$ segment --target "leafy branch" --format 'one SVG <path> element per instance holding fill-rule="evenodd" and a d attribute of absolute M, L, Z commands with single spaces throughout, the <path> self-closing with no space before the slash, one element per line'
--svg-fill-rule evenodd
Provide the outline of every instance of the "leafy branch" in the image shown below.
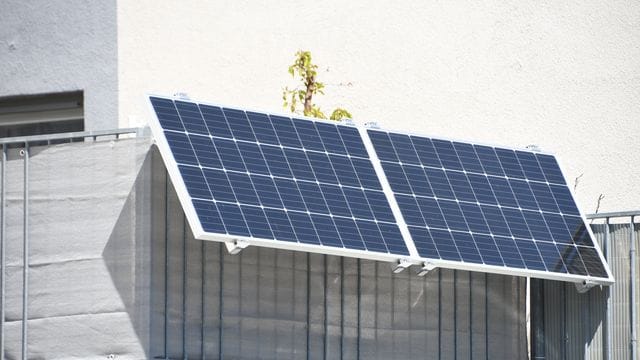
<path fill-rule="evenodd" d="M 283 106 L 288 109 L 293 113 L 301 114 L 311 117 L 326 119 L 327 117 L 317 105 L 312 102 L 315 95 L 324 95 L 324 83 L 317 81 L 317 72 L 318 66 L 312 63 L 311 52 L 299 50 L 295 55 L 295 59 L 293 64 L 289 66 L 288 71 L 291 76 L 299 80 L 301 84 L 293 88 L 285 87 L 282 94 Z M 332 120 L 339 120 L 345 118 L 352 118 L 351 114 L 346 109 L 340 108 L 336 108 L 331 114 L 329 118 Z M 302 111 L 298 108 L 302 104 Z"/>

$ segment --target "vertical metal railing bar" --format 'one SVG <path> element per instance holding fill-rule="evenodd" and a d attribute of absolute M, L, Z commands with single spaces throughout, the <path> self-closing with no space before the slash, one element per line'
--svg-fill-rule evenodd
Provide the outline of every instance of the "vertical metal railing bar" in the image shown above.
<path fill-rule="evenodd" d="M 187 245 L 186 222 L 186 217 L 183 213 L 183 226 L 182 233 L 183 243 L 182 266 L 183 264 L 182 273 L 182 336 L 182 349 L 183 359 L 188 359 L 187 348 L 187 338 L 186 334 L 187 330 L 186 305 L 187 301 L 187 293 L 186 289 L 187 281 Z"/>
<path fill-rule="evenodd" d="M 469 349 L 470 359 L 473 359 L 474 352 L 473 349 L 473 310 L 474 306 L 473 297 L 473 279 L 472 272 L 468 272 L 469 280 L 469 325 L 468 329 L 469 337 Z"/>
<path fill-rule="evenodd" d="M 484 291 L 485 301 L 484 305 L 485 319 L 484 323 L 485 331 L 485 360 L 489 360 L 489 307 L 488 284 L 488 274 L 484 272 Z"/>
<path fill-rule="evenodd" d="M 310 315 L 311 305 L 310 307 L 311 287 L 311 278 L 310 253 L 306 253 L 306 258 L 307 262 L 306 267 L 306 359 L 310 359 L 310 331 L 311 333 Z"/>
<path fill-rule="evenodd" d="M 454 325 L 453 334 L 453 339 L 454 359 L 458 359 L 458 324 L 457 311 L 458 301 L 457 297 L 458 293 L 457 289 L 458 283 L 458 271 L 453 269 L 453 327 Z"/>
<path fill-rule="evenodd" d="M 612 286 L 607 286 L 605 290 L 607 294 L 606 307 L 605 336 L 605 360 L 611 360 L 612 351 L 611 347 L 612 343 L 612 329 L 611 325 L 612 321 Z M 608 216 L 605 220 L 605 228 L 603 246 L 604 255 L 606 260 L 608 264 L 611 264 L 611 255 L 610 232 L 610 219 Z"/>
<path fill-rule="evenodd" d="M 442 323 L 442 270 L 439 269 L 438 272 L 438 359 L 442 359 L 442 334 L 443 330 Z"/>
<path fill-rule="evenodd" d="M 223 349 L 223 343 L 224 339 L 223 328 L 224 315 L 223 310 L 224 306 L 223 289 L 224 267 L 224 250 L 223 248 L 224 244 L 220 242 L 219 247 L 219 309 L 219 318 L 218 347 L 218 359 L 223 359 L 224 354 Z"/>
<path fill-rule="evenodd" d="M 6 224 L 5 202 L 6 196 L 6 165 L 7 155 L 6 157 L 7 148 L 6 144 L 2 144 L 2 156 L 0 168 L 1 183 L 0 198 L 0 280 L 1 284 L 0 293 L 0 358 L 4 360 L 5 328 L 5 304 L 6 278 L 5 274 L 6 266 L 5 260 L 6 260 L 5 252 L 6 248 L 5 228 Z"/>
<path fill-rule="evenodd" d="M 201 241 L 201 304 L 201 344 L 200 342 L 201 350 L 201 358 L 206 360 L 205 347 L 205 341 L 206 337 L 205 330 L 205 324 L 206 318 L 205 314 L 206 282 L 206 250 L 205 241 Z"/>
<path fill-rule="evenodd" d="M 630 331 L 631 359 L 638 359 L 637 354 L 637 334 L 636 330 L 637 324 L 637 319 L 636 288 L 636 265 L 637 261 L 636 254 L 635 224 L 634 223 L 635 217 L 633 214 L 630 218 L 630 290 L 630 301 L 631 305 L 630 312 Z"/>
<path fill-rule="evenodd" d="M 357 261 L 357 332 L 356 355 L 356 359 L 360 359 L 361 334 L 361 276 L 361 259 L 358 258 Z"/>
<path fill-rule="evenodd" d="M 168 248 L 169 244 L 168 226 L 169 214 L 169 194 L 168 187 L 169 177 L 165 167 L 165 193 L 164 197 L 165 201 L 164 232 L 164 246 L 165 250 L 164 257 L 164 305 L 164 317 L 163 340 L 163 356 L 166 360 L 168 357 L 168 346 L 167 342 L 168 338 L 168 292 L 169 294 L 168 285 L 168 276 L 169 252 Z"/>
<path fill-rule="evenodd" d="M 23 151 L 24 159 L 24 176 L 23 180 L 24 192 L 23 217 L 23 286 L 22 309 L 22 359 L 26 360 L 28 356 L 28 297 L 29 263 L 29 234 L 28 230 L 29 224 L 28 220 L 29 208 L 28 204 L 29 192 L 29 144 L 25 143 Z"/>
<path fill-rule="evenodd" d="M 327 294 L 328 284 L 327 259 L 327 255 L 323 255 L 323 269 L 324 275 L 323 282 L 324 280 L 323 291 L 323 316 L 324 314 L 323 323 L 323 359 L 325 360 L 327 359 L 328 345 L 328 316 L 327 309 L 328 311 Z"/>
<path fill-rule="evenodd" d="M 340 257 L 340 274 L 341 272 L 340 281 L 340 312 L 341 316 L 340 323 L 340 359 L 343 360 L 344 348 L 344 317 L 345 313 L 344 306 L 344 275 L 345 277 L 344 270 L 344 257 Z"/>

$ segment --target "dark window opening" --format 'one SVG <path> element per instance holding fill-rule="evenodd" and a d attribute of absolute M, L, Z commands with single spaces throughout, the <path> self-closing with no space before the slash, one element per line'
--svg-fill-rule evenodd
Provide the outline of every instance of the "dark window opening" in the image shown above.
<path fill-rule="evenodd" d="M 0 98 L 0 138 L 51 134 L 84 131 L 83 93 L 80 91 L 75 92 L 22 96 Z"/>

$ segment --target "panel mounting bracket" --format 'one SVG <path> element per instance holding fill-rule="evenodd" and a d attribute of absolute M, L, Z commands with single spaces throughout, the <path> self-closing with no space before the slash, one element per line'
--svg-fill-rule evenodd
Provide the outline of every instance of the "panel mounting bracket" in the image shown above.
<path fill-rule="evenodd" d="M 422 267 L 417 273 L 418 276 L 423 276 L 427 275 L 430 271 L 434 270 L 437 266 L 434 264 L 430 262 L 424 262 Z"/>
<path fill-rule="evenodd" d="M 398 259 L 393 265 L 393 270 L 392 268 L 393 273 L 397 273 L 396 274 L 401 272 L 412 265 L 414 264 L 408 259 L 404 258 L 400 259 Z"/>
<path fill-rule="evenodd" d="M 585 293 L 595 286 L 599 284 L 590 280 L 584 280 L 581 282 L 576 282 L 575 285 L 577 291 L 582 294 Z"/>
<path fill-rule="evenodd" d="M 233 255 L 240 253 L 242 250 L 249 246 L 249 243 L 245 240 L 243 240 L 239 239 L 241 240 L 236 240 L 229 242 L 225 242 L 225 244 L 229 253 Z"/>

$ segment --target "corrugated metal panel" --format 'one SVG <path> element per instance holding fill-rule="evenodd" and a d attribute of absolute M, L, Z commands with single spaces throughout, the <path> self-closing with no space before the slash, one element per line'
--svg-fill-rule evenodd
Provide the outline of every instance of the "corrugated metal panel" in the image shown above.
<path fill-rule="evenodd" d="M 579 294 L 573 285 L 550 281 L 545 281 L 545 338 L 547 359 L 606 359 L 607 349 L 607 331 L 610 331 L 611 347 L 611 359 L 631 359 L 630 318 L 630 248 L 631 228 L 629 223 L 609 224 L 609 264 L 616 280 L 612 287 L 593 288 L 584 294 Z M 593 224 L 592 228 L 599 243 L 603 244 L 607 228 L 606 224 Z M 607 300 L 611 294 L 611 329 L 607 329 Z M 635 223 L 636 239 L 636 248 L 638 248 L 638 235 L 640 235 L 640 227 Z M 640 286 L 640 280 L 634 279 L 637 293 Z M 640 306 L 636 295 L 637 308 Z"/>
<path fill-rule="evenodd" d="M 399 358 L 414 359 L 525 358 L 527 353 L 525 307 L 525 278 L 438 269 L 422 278 L 408 271 L 394 275 L 389 264 L 363 260 L 251 247 L 236 255 L 229 255 L 222 244 L 194 240 L 184 223 L 179 203 L 169 183 L 166 189 L 160 172 L 154 179 L 154 235 L 157 245 L 153 246 L 153 285 L 154 312 L 151 356 L 162 358 L 192 358 L 277 359 L 380 359 Z"/>

